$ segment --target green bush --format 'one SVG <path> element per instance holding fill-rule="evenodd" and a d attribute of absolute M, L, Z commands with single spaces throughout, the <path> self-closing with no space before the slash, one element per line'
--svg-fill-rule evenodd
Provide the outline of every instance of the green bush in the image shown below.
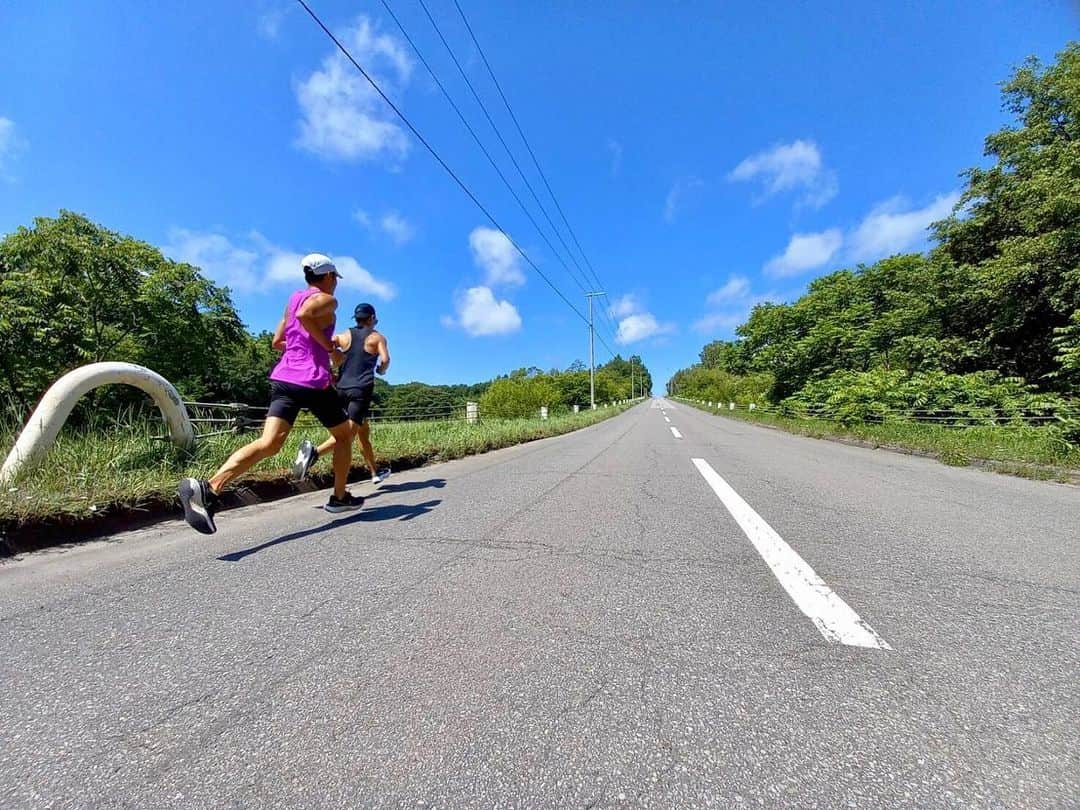
<path fill-rule="evenodd" d="M 501 418 L 508 419 L 517 418 L 538 417 L 541 407 L 546 407 L 553 413 L 563 409 L 564 403 L 559 388 L 550 376 L 542 374 L 530 377 L 513 377 L 496 380 L 480 398 L 479 405 L 481 418 Z"/>
<path fill-rule="evenodd" d="M 678 395 L 692 399 L 716 402 L 734 402 L 741 405 L 766 402 L 768 392 L 773 384 L 773 376 L 767 373 L 735 374 L 721 369 L 695 365 L 689 369 L 678 372 L 673 380 L 675 391 Z"/>
<path fill-rule="evenodd" d="M 1050 417 L 1070 411 L 1070 403 L 1059 396 L 1037 392 L 1022 380 L 1002 376 L 995 372 L 979 372 L 961 375 L 935 371 L 910 373 L 880 368 L 864 372 L 840 371 L 806 385 L 798 393 L 782 401 L 782 410 L 791 413 L 811 412 L 847 424 L 869 421 L 878 421 L 907 413 L 944 424 L 974 425 L 1023 424 L 1028 417 Z"/>

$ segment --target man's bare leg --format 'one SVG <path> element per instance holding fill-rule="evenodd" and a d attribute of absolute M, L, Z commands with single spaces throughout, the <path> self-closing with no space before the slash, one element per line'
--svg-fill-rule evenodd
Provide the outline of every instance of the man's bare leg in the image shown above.
<path fill-rule="evenodd" d="M 261 437 L 234 452 L 209 481 L 189 477 L 182 479 L 178 486 L 177 492 L 184 510 L 185 521 L 202 534 L 213 534 L 217 530 L 214 515 L 220 507 L 219 494 L 229 482 L 260 461 L 277 453 L 291 430 L 291 424 L 282 418 L 270 416 L 266 420 Z"/>
<path fill-rule="evenodd" d="M 329 441 L 333 447 L 334 488 L 334 496 L 342 499 L 346 493 L 347 477 L 350 470 L 352 458 L 351 444 L 352 422 L 346 421 L 330 429 L 333 438 Z"/>
<path fill-rule="evenodd" d="M 377 470 L 374 452 L 370 439 L 370 428 L 369 423 L 365 422 L 356 426 L 355 434 L 360 445 L 362 454 L 372 477 L 376 476 L 378 472 Z"/>
<path fill-rule="evenodd" d="M 320 458 L 324 456 L 335 448 L 336 440 L 332 432 L 331 434 L 324 442 L 317 446 L 316 451 Z M 355 433 L 355 426 L 352 427 Z M 354 424 L 350 422 L 350 426 Z"/>
<path fill-rule="evenodd" d="M 373 448 L 370 442 L 370 429 L 367 423 L 358 425 L 350 422 L 352 433 L 358 440 L 363 457 L 372 474 L 376 474 L 376 463 Z M 336 448 L 336 438 L 332 435 L 315 449 L 319 458 Z"/>
<path fill-rule="evenodd" d="M 271 416 L 266 419 L 261 437 L 234 452 L 209 481 L 212 490 L 219 494 L 229 482 L 249 469 L 261 460 L 277 454 L 280 450 L 292 428 L 290 423 L 278 417 Z"/>

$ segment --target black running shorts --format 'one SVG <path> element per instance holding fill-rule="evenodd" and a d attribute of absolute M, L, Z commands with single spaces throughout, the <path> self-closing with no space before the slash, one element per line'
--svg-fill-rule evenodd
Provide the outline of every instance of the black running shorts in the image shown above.
<path fill-rule="evenodd" d="M 341 405 L 345 410 L 350 420 L 357 424 L 364 424 L 369 418 L 374 389 L 374 383 L 360 388 L 339 389 L 339 396 Z"/>
<path fill-rule="evenodd" d="M 347 418 L 336 391 L 333 387 L 317 389 L 286 382 L 271 380 L 271 401 L 267 415 L 283 419 L 292 425 L 301 410 L 306 409 L 326 428 L 333 428 L 345 422 Z"/>

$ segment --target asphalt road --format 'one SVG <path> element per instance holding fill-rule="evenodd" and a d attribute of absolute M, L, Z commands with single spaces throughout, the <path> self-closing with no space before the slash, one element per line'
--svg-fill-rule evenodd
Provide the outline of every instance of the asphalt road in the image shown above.
<path fill-rule="evenodd" d="M 67 550 L 36 553 L 0 567 L 0 807 L 442 807 L 775 806 L 1062 807 L 1080 804 L 1080 490 L 783 434 L 654 400 L 579 433 L 393 476 L 355 515 L 327 516 L 321 492 L 222 514 L 213 538 L 170 523 Z"/>

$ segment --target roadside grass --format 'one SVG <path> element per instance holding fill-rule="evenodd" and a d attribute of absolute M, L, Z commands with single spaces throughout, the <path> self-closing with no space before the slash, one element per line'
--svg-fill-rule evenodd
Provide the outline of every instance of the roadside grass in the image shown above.
<path fill-rule="evenodd" d="M 160 438 L 165 429 L 161 419 L 127 413 L 80 428 L 64 428 L 43 463 L 0 488 L 0 523 L 20 523 L 29 519 L 79 517 L 124 506 L 128 508 L 173 499 L 178 480 L 183 476 L 208 477 L 235 450 L 255 438 L 258 433 L 228 434 L 200 439 L 192 451 L 185 451 Z M 574 431 L 610 418 L 630 406 L 614 406 L 575 414 L 552 415 L 550 419 L 482 420 L 472 425 L 463 420 L 417 422 L 375 423 L 371 431 L 378 465 L 413 467 L 462 457 Z M 236 482 L 241 485 L 247 480 L 284 480 L 299 444 L 305 437 L 320 443 L 327 434 L 315 421 L 301 417 L 278 456 L 264 461 Z M 19 428 L 10 422 L 0 425 L 0 452 L 6 455 L 13 444 Z M 354 444 L 354 472 L 365 469 L 358 448 Z M 320 460 L 316 470 L 329 473 L 329 462 Z"/>
<path fill-rule="evenodd" d="M 1069 478 L 1068 472 L 1080 470 L 1080 447 L 1072 446 L 1052 427 L 1004 426 L 977 426 L 956 428 L 896 419 L 879 424 L 867 423 L 848 425 L 820 418 L 787 416 L 761 411 L 731 410 L 680 400 L 706 412 L 742 421 L 768 425 L 809 437 L 853 439 L 879 446 L 918 451 L 932 455 L 945 464 L 952 466 L 966 466 L 979 461 L 996 462 L 995 469 L 1001 472 L 1039 479 Z M 1048 468 L 1057 468 L 1065 474 L 1059 475 Z"/>

